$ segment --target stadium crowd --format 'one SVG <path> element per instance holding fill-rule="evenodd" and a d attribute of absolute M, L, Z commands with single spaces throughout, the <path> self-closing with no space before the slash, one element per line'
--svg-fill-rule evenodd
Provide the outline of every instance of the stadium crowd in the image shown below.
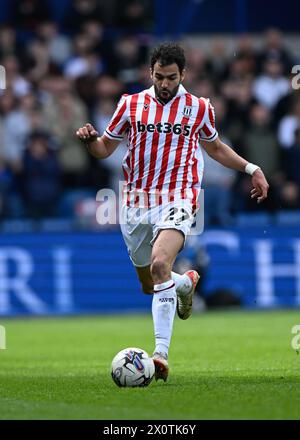
<path fill-rule="evenodd" d="M 122 93 L 131 94 L 151 86 L 149 74 L 149 55 L 153 46 L 158 42 L 153 35 L 153 17 L 147 1 L 125 0 L 121 11 L 118 7 L 115 13 L 101 9 L 96 0 L 75 0 L 62 23 L 58 24 L 53 20 L 49 11 L 36 0 L 13 2 L 9 21 L 0 26 L 0 63 L 6 70 L 6 88 L 0 92 L 0 215 L 2 219 L 25 217 L 36 218 L 79 216 L 90 206 L 84 202 L 93 199 L 100 188 L 109 187 L 116 189 L 122 176 L 121 163 L 126 147 L 123 143 L 112 156 L 104 161 L 96 161 L 75 138 L 76 129 L 89 121 L 102 133 L 108 122 Z M 209 97 L 215 109 L 219 135 L 241 155 L 262 167 L 270 183 L 270 198 L 260 207 L 249 196 L 251 181 L 248 176 L 232 172 L 205 156 L 205 213 L 209 224 L 227 225 L 234 221 L 235 213 L 243 211 L 271 211 L 300 209 L 300 92 L 292 87 L 292 66 L 299 63 L 285 45 L 280 30 L 268 28 L 262 36 L 262 45 L 258 50 L 251 35 L 236 36 L 234 50 L 228 47 L 221 38 L 212 37 L 209 48 L 200 45 L 192 46 L 183 41 L 187 58 L 187 75 L 184 84 L 186 89 L 197 96 Z"/>

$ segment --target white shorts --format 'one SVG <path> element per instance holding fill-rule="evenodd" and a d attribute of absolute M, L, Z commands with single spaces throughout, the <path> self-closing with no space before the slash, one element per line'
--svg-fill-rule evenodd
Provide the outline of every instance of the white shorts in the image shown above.
<path fill-rule="evenodd" d="M 160 230 L 165 229 L 175 229 L 181 231 L 184 236 L 184 242 L 190 230 L 195 218 L 193 214 L 192 204 L 190 200 L 184 199 L 174 202 L 170 202 L 166 204 L 147 209 L 148 208 L 128 207 L 125 204 L 122 208 L 121 219 L 120 225 L 124 240 L 126 244 L 129 255 L 134 266 L 139 267 L 147 267 L 151 262 L 152 246 L 157 237 Z"/>

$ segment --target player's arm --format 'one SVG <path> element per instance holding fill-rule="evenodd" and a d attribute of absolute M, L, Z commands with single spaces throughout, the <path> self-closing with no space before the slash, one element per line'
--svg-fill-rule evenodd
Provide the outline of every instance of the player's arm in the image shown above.
<path fill-rule="evenodd" d="M 262 170 L 258 167 L 250 163 L 240 156 L 231 148 L 217 137 L 214 141 L 209 142 L 201 139 L 201 144 L 209 155 L 211 157 L 218 162 L 225 166 L 242 172 L 246 172 L 252 176 L 252 180 L 253 188 L 251 191 L 251 198 L 257 198 L 258 203 L 262 202 L 263 200 L 267 198 L 269 186 L 267 181 Z"/>
<path fill-rule="evenodd" d="M 109 157 L 115 150 L 118 146 L 120 142 L 119 140 L 113 140 L 104 135 L 103 134 L 100 138 L 99 134 L 93 126 L 89 122 L 82 127 L 77 130 L 76 134 L 79 140 L 85 144 L 88 150 L 93 156 L 97 158 L 102 159 Z"/>

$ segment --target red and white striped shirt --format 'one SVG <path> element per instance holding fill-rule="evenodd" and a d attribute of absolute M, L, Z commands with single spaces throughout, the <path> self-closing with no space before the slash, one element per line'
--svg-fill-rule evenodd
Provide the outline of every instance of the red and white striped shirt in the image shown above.
<path fill-rule="evenodd" d="M 196 97 L 186 91 L 184 87 L 180 85 L 178 92 L 172 100 L 163 105 L 156 99 L 154 86 L 137 94 L 131 95 L 123 95 L 111 120 L 104 134 L 108 138 L 121 141 L 126 135 L 128 149 L 123 161 L 123 170 L 129 196 L 127 201 L 130 206 L 135 203 L 136 195 L 140 193 L 146 194 L 148 207 L 163 202 L 167 196 L 169 202 L 177 198 L 191 198 L 195 205 L 200 190 L 203 172 L 203 158 L 199 140 L 213 141 L 219 136 L 215 128 L 215 120 L 214 111 L 208 99 Z"/>

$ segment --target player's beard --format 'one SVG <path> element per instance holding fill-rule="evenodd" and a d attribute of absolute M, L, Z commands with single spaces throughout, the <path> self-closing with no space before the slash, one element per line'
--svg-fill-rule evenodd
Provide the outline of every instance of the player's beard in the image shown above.
<path fill-rule="evenodd" d="M 164 103 L 166 103 L 173 99 L 176 95 L 178 91 L 180 84 L 178 84 L 178 86 L 171 90 L 167 89 L 160 89 L 155 85 L 154 84 L 155 93 L 158 99 Z M 168 93 L 163 93 L 165 91 Z"/>

